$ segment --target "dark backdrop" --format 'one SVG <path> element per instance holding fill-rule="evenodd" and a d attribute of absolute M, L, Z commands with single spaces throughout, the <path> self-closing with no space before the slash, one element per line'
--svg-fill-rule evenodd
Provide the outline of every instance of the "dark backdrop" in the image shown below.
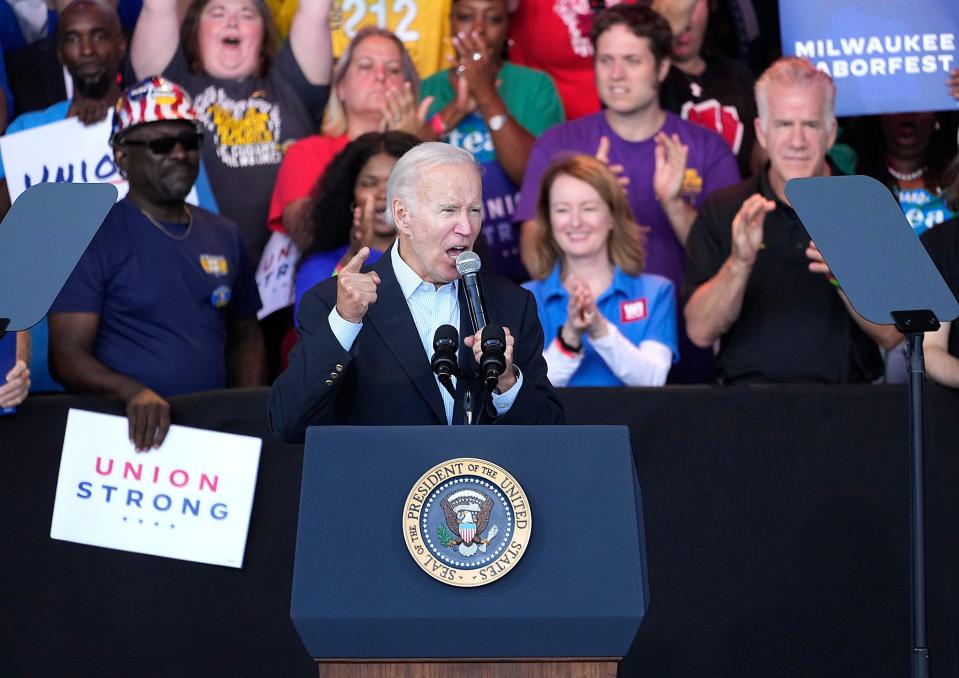
<path fill-rule="evenodd" d="M 686 387 L 560 391 L 572 423 L 628 424 L 644 494 L 651 605 L 623 674 L 660 677 L 825 676 L 908 676 L 910 658 L 908 491 L 906 391 L 895 387 L 795 387 Z M 265 427 L 265 390 L 208 393 L 173 400 L 172 416 L 175 423 L 264 437 L 264 443 L 244 567 L 236 570 L 88 547 L 49 539 L 49 528 L 67 410 L 73 407 L 121 414 L 118 404 L 94 398 L 57 396 L 31 398 L 14 417 L 0 417 L 0 610 L 0 673 L 6 675 L 315 676 L 288 616 L 302 449 L 274 441 Z M 929 627 L 934 676 L 959 676 L 959 426 L 959 394 L 933 388 L 929 393 L 928 487 Z"/>

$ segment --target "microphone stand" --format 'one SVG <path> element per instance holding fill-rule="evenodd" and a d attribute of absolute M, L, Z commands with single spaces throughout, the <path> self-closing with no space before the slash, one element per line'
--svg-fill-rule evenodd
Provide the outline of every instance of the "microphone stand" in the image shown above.
<path fill-rule="evenodd" d="M 452 379 L 450 375 L 445 373 L 438 373 L 437 377 L 439 381 L 444 387 L 454 400 L 456 399 L 455 390 L 452 383 Z"/>
<path fill-rule="evenodd" d="M 930 656 L 926 634 L 926 576 L 925 551 L 924 440 L 924 372 L 923 337 L 925 332 L 935 332 L 941 325 L 932 310 L 917 311 L 891 311 L 896 327 L 906 338 L 909 363 L 909 424 L 911 463 L 911 536 L 912 586 L 911 607 L 913 646 L 912 652 L 911 673 L 912 678 L 927 678 L 930 674 Z"/>
<path fill-rule="evenodd" d="M 478 424 L 479 416 L 474 417 L 472 409 L 473 405 L 470 386 L 479 374 L 467 375 L 457 368 L 455 375 L 445 370 L 440 370 L 435 372 L 437 378 L 440 383 L 450 395 L 455 404 L 457 399 L 455 389 L 452 380 L 453 376 L 466 382 L 466 386 L 462 405 L 466 415 L 466 425 Z"/>

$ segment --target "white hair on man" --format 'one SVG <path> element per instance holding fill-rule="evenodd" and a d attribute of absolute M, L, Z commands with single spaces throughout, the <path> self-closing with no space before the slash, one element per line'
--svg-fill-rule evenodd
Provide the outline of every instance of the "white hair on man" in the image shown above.
<path fill-rule="evenodd" d="M 404 154 L 395 164 L 387 181 L 386 208 L 385 218 L 388 224 L 396 226 L 393 205 L 395 199 L 401 200 L 409 211 L 415 211 L 418 183 L 428 170 L 440 167 L 467 167 L 479 171 L 473 155 L 467 151 L 442 142 L 425 142 L 416 146 Z"/>
<path fill-rule="evenodd" d="M 830 75 L 818 69 L 808 60 L 804 58 L 790 56 L 778 59 L 760 76 L 755 85 L 755 96 L 760 124 L 763 130 L 767 128 L 769 113 L 768 88 L 772 84 L 789 87 L 818 87 L 822 90 L 824 105 L 824 122 L 828 128 L 835 124 L 835 109 L 836 87 Z"/>

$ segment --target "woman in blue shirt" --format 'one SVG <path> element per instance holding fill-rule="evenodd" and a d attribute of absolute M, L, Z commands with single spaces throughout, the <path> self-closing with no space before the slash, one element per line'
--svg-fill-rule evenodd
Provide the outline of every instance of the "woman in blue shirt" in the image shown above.
<path fill-rule="evenodd" d="M 672 363 L 678 360 L 676 303 L 673 284 L 664 277 L 644 273 L 644 231 L 636 224 L 622 188 L 606 166 L 592 157 L 576 155 L 561 157 L 544 175 L 538 196 L 534 246 L 524 253 L 524 262 L 535 280 L 527 285 L 536 299 L 546 339 L 544 354 L 553 386 L 662 386 Z"/>

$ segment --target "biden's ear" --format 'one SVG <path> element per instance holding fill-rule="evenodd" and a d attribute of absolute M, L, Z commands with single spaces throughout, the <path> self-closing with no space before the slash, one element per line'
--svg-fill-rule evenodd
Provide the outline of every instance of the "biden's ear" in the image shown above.
<path fill-rule="evenodd" d="M 411 234 L 411 223 L 410 212 L 405 202 L 400 198 L 394 198 L 390 206 L 394 218 L 394 222 L 398 233 L 406 237 Z"/>

